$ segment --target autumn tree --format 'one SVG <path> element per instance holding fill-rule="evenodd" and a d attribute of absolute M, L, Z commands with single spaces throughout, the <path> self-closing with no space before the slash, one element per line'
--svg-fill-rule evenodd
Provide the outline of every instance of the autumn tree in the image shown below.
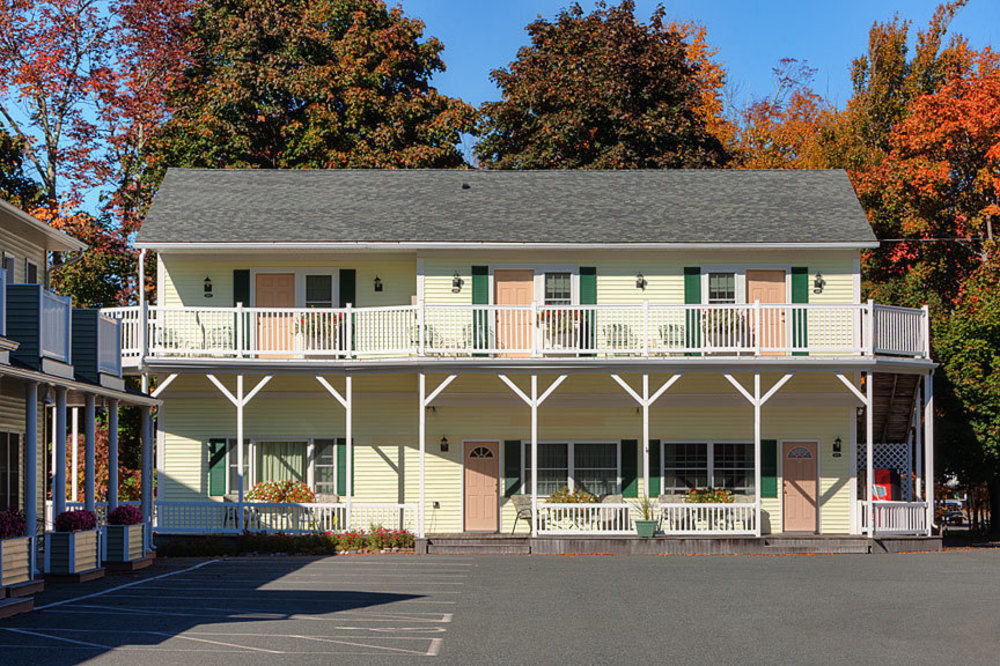
<path fill-rule="evenodd" d="M 39 199 L 41 195 L 41 189 L 35 181 L 30 178 L 25 167 L 23 146 L 21 142 L 5 132 L 0 131 L 0 198 L 18 207 L 25 209 L 33 206 Z"/>
<path fill-rule="evenodd" d="M 379 0 L 206 0 L 197 7 L 193 21 L 194 48 L 191 62 L 168 100 L 174 111 L 161 139 L 163 161 L 173 166 L 298 168 L 385 167 L 458 167 L 465 162 L 458 147 L 462 134 L 473 129 L 475 110 L 460 100 L 442 95 L 429 84 L 433 74 L 444 70 L 441 41 L 423 37 L 424 24 Z"/>
<path fill-rule="evenodd" d="M 703 42 L 704 32 L 688 31 L 688 43 L 679 27 L 667 22 L 662 5 L 655 10 L 647 24 L 636 19 L 632 0 L 610 8 L 601 1 L 589 15 L 576 3 L 550 21 L 540 18 L 527 27 L 531 42 L 508 67 L 494 70 L 490 76 L 500 88 L 502 100 L 482 105 L 482 137 L 475 150 L 481 165 L 490 168 L 538 169 L 543 168 L 692 168 L 720 166 L 728 159 L 720 139 L 708 127 L 720 115 L 717 94 L 724 78 L 721 69 L 705 69 L 714 54 Z"/>

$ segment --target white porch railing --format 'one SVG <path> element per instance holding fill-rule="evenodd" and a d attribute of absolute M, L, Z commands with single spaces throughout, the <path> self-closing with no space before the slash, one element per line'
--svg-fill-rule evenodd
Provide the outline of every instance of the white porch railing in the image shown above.
<path fill-rule="evenodd" d="M 135 360 L 141 355 L 164 358 L 214 358 L 295 359 L 422 356 L 649 357 L 704 355 L 865 355 L 878 354 L 928 357 L 928 314 L 926 308 L 918 310 L 868 304 L 751 304 L 697 305 L 593 305 L 571 306 L 419 305 L 367 308 L 228 308 L 148 306 L 144 338 L 141 323 L 144 318 L 138 307 L 106 309 L 104 313 L 121 321 L 122 356 Z"/>
<path fill-rule="evenodd" d="M 756 534 L 756 504 L 699 504 L 680 503 L 656 505 L 654 519 L 657 523 L 657 531 L 666 535 L 737 536 L 752 536 Z M 638 508 L 630 503 L 600 504 L 569 503 L 538 503 L 538 534 L 543 535 L 610 535 L 635 533 L 635 522 L 640 516 Z"/>
<path fill-rule="evenodd" d="M 98 329 L 97 333 L 98 345 L 98 371 L 120 377 L 122 357 L 121 352 L 122 335 L 120 331 L 121 324 L 117 319 L 102 314 L 98 319 L 97 323 Z"/>
<path fill-rule="evenodd" d="M 64 362 L 69 364 L 71 356 L 71 334 L 72 300 L 68 297 L 63 297 L 41 288 L 41 351 L 43 356 Z"/>
<path fill-rule="evenodd" d="M 244 531 L 293 533 L 338 532 L 354 529 L 366 530 L 378 526 L 390 529 L 405 529 L 414 533 L 416 529 L 417 506 L 412 504 L 372 503 L 351 503 L 349 512 L 347 503 L 332 504 L 262 503 L 253 502 L 237 503 L 208 501 L 177 502 L 173 501 L 156 501 L 154 505 L 153 530 L 163 534 L 238 534 Z M 99 528 L 106 526 L 107 503 L 100 502 L 95 505 Z M 52 508 L 50 500 L 46 505 L 46 529 L 52 528 Z M 67 510 L 84 509 L 83 503 L 67 502 Z M 138 501 L 121 503 L 139 505 Z"/>
<path fill-rule="evenodd" d="M 874 533 L 879 534 L 906 534 L 919 535 L 926 534 L 928 529 L 927 520 L 927 506 L 924 502 L 880 501 L 874 501 Z M 856 503 L 857 517 L 856 522 L 863 534 L 867 531 L 869 520 L 868 501 L 862 500 Z"/>

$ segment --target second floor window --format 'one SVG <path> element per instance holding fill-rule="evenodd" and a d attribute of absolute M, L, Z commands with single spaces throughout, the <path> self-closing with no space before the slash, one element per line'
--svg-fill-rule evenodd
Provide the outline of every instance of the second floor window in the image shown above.
<path fill-rule="evenodd" d="M 570 273 L 546 273 L 544 285 L 544 305 L 572 305 L 571 277 Z"/>
<path fill-rule="evenodd" d="M 736 303 L 736 298 L 735 277 L 735 273 L 709 273 L 708 278 L 708 303 Z"/>
<path fill-rule="evenodd" d="M 15 256 L 5 253 L 4 252 L 2 259 L 2 269 L 7 283 L 11 284 L 15 283 Z"/>
<path fill-rule="evenodd" d="M 306 308 L 333 308 L 333 281 L 331 275 L 307 275 L 305 279 L 306 294 L 305 301 Z"/>

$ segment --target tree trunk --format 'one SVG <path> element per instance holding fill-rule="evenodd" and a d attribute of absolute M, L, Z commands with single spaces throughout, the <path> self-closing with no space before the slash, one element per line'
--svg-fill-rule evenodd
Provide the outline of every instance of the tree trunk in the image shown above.
<path fill-rule="evenodd" d="M 989 506 L 990 512 L 989 519 L 991 536 L 996 537 L 1000 537 L 1000 520 L 996 520 L 1000 515 L 1000 476 L 995 476 L 988 482 Z"/>

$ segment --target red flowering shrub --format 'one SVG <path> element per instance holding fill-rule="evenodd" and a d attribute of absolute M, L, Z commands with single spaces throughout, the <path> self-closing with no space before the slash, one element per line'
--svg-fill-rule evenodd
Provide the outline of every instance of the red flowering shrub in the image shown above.
<path fill-rule="evenodd" d="M 60 532 L 70 532 L 85 531 L 95 529 L 97 525 L 96 517 L 93 512 L 83 509 L 79 510 L 64 511 L 57 516 L 55 520 L 55 531 Z"/>
<path fill-rule="evenodd" d="M 305 482 L 289 480 L 280 481 L 270 480 L 271 481 L 260 482 L 254 485 L 247 494 L 247 500 L 274 503 L 315 503 L 315 495 L 311 488 Z"/>
<path fill-rule="evenodd" d="M 143 516 L 141 511 L 137 506 L 124 504 L 118 506 L 108 513 L 107 521 L 109 525 L 135 525 L 143 522 Z"/>
<path fill-rule="evenodd" d="M 578 488 L 571 491 L 566 487 L 563 488 L 551 494 L 547 500 L 548 503 L 598 503 L 597 497 L 590 493 Z"/>
<path fill-rule="evenodd" d="M 352 531 L 342 533 L 338 535 L 339 543 L 339 548 L 343 550 L 363 550 L 366 546 L 366 539 L 363 531 Z"/>
<path fill-rule="evenodd" d="M 10 510 L 0 511 L 0 539 L 6 539 L 26 536 L 27 532 L 27 527 L 25 517 L 23 513 L 19 511 Z"/>
<path fill-rule="evenodd" d="M 696 489 L 688 490 L 684 497 L 684 503 L 734 503 L 733 493 L 729 490 L 710 488 Z"/>

